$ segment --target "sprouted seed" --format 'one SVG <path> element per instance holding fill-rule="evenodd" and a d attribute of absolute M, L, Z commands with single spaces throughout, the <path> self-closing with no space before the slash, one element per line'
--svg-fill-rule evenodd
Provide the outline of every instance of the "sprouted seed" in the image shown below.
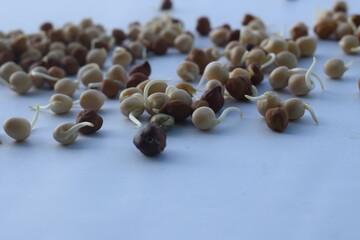
<path fill-rule="evenodd" d="M 349 63 L 345 65 L 343 61 L 344 60 L 342 60 L 338 58 L 332 58 L 328 60 L 327 60 L 324 65 L 324 71 L 327 75 L 328 76 L 333 79 L 340 79 L 343 75 L 349 68 L 354 62 L 355 61 L 350 61 Z"/>
<path fill-rule="evenodd" d="M 33 85 L 31 78 L 25 73 L 21 71 L 16 71 L 18 72 L 14 72 L 10 77 L 9 82 L 8 82 L 4 79 L 0 77 L 0 82 L 1 82 L 15 92 L 22 95 L 23 94 L 27 93 L 29 90 Z"/>
<path fill-rule="evenodd" d="M 73 100 L 68 96 L 64 94 L 54 94 L 50 99 L 48 104 L 44 106 L 40 106 L 39 109 L 49 109 L 55 113 L 58 114 L 63 114 L 69 112 L 70 110 L 73 106 Z M 30 109 L 35 110 L 37 109 L 37 107 L 29 106 Z"/>
<path fill-rule="evenodd" d="M 313 81 L 310 77 L 311 74 L 317 62 L 316 57 L 313 57 L 313 62 L 307 71 L 306 70 L 305 76 L 297 74 L 293 75 L 289 78 L 288 87 L 290 91 L 294 94 L 298 96 L 302 96 L 305 95 L 312 90 L 315 86 L 314 82 Z M 317 79 L 319 82 L 322 90 L 324 90 L 324 87 L 322 82 L 320 78 Z"/>
<path fill-rule="evenodd" d="M 120 104 L 120 110 L 122 114 L 130 119 L 136 126 L 133 127 L 137 128 L 142 126 L 141 122 L 136 118 L 138 117 L 143 113 L 145 109 L 144 104 L 144 96 L 138 93 L 136 93 L 122 100 Z"/>
<path fill-rule="evenodd" d="M 219 62 L 210 62 L 206 67 L 204 71 L 204 73 L 197 87 L 196 86 L 197 91 L 202 86 L 204 81 L 207 80 L 215 79 L 218 80 L 224 84 L 225 84 L 227 80 L 229 77 L 229 73 L 226 65 Z"/>
<path fill-rule="evenodd" d="M 3 128 L 7 135 L 17 141 L 23 141 L 27 139 L 30 135 L 32 129 L 35 125 L 38 119 L 39 113 L 39 106 L 37 106 L 36 109 L 32 122 L 30 123 L 27 119 L 19 117 L 14 117 L 7 119 L 3 125 Z"/>
<path fill-rule="evenodd" d="M 355 54 L 360 51 L 360 46 L 359 39 L 354 35 L 345 35 L 344 38 L 343 36 L 339 42 L 339 44 L 344 53 L 351 55 L 351 54 Z"/>
<path fill-rule="evenodd" d="M 53 138 L 58 142 L 64 145 L 68 145 L 74 143 L 76 140 L 79 134 L 79 129 L 83 128 L 84 127 L 94 127 L 93 123 L 89 122 L 83 122 L 76 124 L 69 122 L 65 123 L 63 123 L 57 126 L 53 132 Z"/>
<path fill-rule="evenodd" d="M 198 65 L 191 61 L 184 61 L 177 66 L 177 75 L 183 80 L 189 82 L 194 82 L 199 77 L 200 73 Z"/>
<path fill-rule="evenodd" d="M 167 131 L 174 126 L 175 122 L 174 118 L 172 116 L 165 114 L 157 114 L 153 116 L 152 116 L 150 120 L 150 123 L 159 127 L 165 131 Z"/>
<path fill-rule="evenodd" d="M 268 91 L 261 95 L 256 97 L 245 95 L 246 98 L 253 101 L 257 101 L 257 108 L 259 113 L 263 116 L 265 116 L 266 113 L 269 109 L 282 106 L 281 105 L 281 100 L 279 96 L 276 92 L 270 91 Z"/>
<path fill-rule="evenodd" d="M 284 107 L 288 113 L 289 115 L 289 120 L 297 120 L 301 118 L 304 114 L 306 109 L 307 110 L 308 110 L 312 117 L 315 123 L 318 124 L 318 120 L 316 116 L 314 111 L 310 105 L 305 103 L 300 99 L 296 98 L 292 98 L 287 100 L 282 104 L 282 107 Z"/>
<path fill-rule="evenodd" d="M 192 122 L 194 126 L 201 130 L 208 130 L 214 127 L 220 123 L 226 118 L 227 114 L 231 111 L 235 111 L 239 113 L 241 119 L 243 115 L 240 109 L 235 107 L 230 107 L 225 109 L 222 113 L 219 118 L 216 118 L 215 113 L 210 107 L 200 107 L 195 110 L 192 115 Z"/>

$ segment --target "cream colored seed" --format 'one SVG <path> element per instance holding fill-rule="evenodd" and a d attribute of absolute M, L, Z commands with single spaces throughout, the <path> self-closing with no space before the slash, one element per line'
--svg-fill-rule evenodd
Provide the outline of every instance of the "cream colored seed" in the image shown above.
<path fill-rule="evenodd" d="M 185 53 L 183 54 L 189 53 L 193 46 L 193 38 L 188 34 L 184 33 L 177 36 L 174 41 L 175 47 L 180 51 L 178 52 Z"/>
<path fill-rule="evenodd" d="M 129 66 L 132 63 L 133 59 L 132 55 L 124 48 L 120 47 L 116 47 L 113 54 L 112 59 L 112 63 L 114 64 L 118 64 L 124 67 L 125 68 Z"/>
<path fill-rule="evenodd" d="M 142 125 L 140 121 L 136 118 L 138 117 L 144 112 L 145 108 L 144 103 L 144 99 L 142 95 L 138 93 L 136 93 L 124 99 L 120 104 L 120 110 L 123 115 L 129 118 L 132 122 L 136 124 L 135 128 L 136 127 L 141 127 Z"/>
<path fill-rule="evenodd" d="M 167 90 L 166 94 L 168 95 L 170 100 L 180 100 L 184 102 L 190 106 L 191 106 L 192 102 L 192 96 L 186 91 L 182 89 L 171 88 L 167 88 L 172 90 Z"/>
<path fill-rule="evenodd" d="M 94 127 L 93 123 L 89 122 L 83 122 L 76 124 L 69 122 L 65 123 L 63 123 L 57 126 L 53 132 L 53 138 L 58 142 L 64 145 L 68 145 L 74 143 L 76 140 L 79 134 L 78 130 L 83 127 Z"/>
<path fill-rule="evenodd" d="M 17 141 L 23 141 L 27 139 L 30 135 L 32 129 L 35 125 L 38 119 L 39 113 L 39 106 L 37 106 L 32 122 L 30 123 L 27 119 L 19 117 L 14 117 L 7 119 L 3 125 L 3 128 L 7 135 Z"/>
<path fill-rule="evenodd" d="M 349 54 L 353 54 L 357 53 L 360 49 L 359 45 L 360 45 L 359 41 L 357 37 L 353 35 L 347 35 L 343 37 L 342 37 L 340 41 L 339 40 L 339 44 L 344 53 Z"/>
<path fill-rule="evenodd" d="M 317 46 L 317 41 L 315 38 L 308 36 L 302 36 L 296 40 L 296 43 L 299 48 L 301 53 L 301 57 L 309 57 L 313 56 L 316 50 Z"/>
<path fill-rule="evenodd" d="M 136 93 L 142 94 L 142 92 L 139 88 L 133 87 L 131 87 L 126 89 L 121 92 L 119 98 L 120 102 L 121 102 L 128 97 L 129 97 Z"/>
<path fill-rule="evenodd" d="M 94 48 L 96 49 L 91 49 L 88 53 L 86 57 L 86 62 L 89 63 L 95 63 L 101 68 L 102 68 L 106 60 L 107 56 L 107 52 L 106 50 L 102 48 L 103 49 Z"/>
<path fill-rule="evenodd" d="M 222 113 L 219 118 L 216 118 L 214 111 L 211 108 L 207 107 L 200 107 L 195 110 L 192 115 L 192 122 L 194 126 L 201 130 L 208 130 L 214 127 L 224 120 L 227 115 L 230 111 L 237 111 L 240 115 L 241 119 L 242 117 L 242 113 L 240 109 L 235 107 L 230 107 L 225 109 Z"/>
<path fill-rule="evenodd" d="M 221 87 L 221 91 L 224 96 L 225 87 L 219 80 L 213 79 L 211 80 L 210 80 L 206 83 L 205 87 L 205 91 L 206 91 L 213 88 L 220 86 Z"/>
<path fill-rule="evenodd" d="M 188 82 L 192 82 L 196 81 L 196 80 L 200 74 L 200 71 L 198 65 L 193 62 L 189 61 L 184 61 L 177 66 L 177 73 L 179 77 L 183 80 Z"/>
<path fill-rule="evenodd" d="M 49 109 L 55 113 L 58 114 L 63 114 L 69 112 L 72 107 L 73 107 L 73 103 L 72 99 L 68 96 L 63 94 L 54 94 L 50 99 L 48 104 L 44 106 L 40 106 L 39 109 Z M 34 107 L 30 106 L 29 108 L 33 110 L 36 110 L 36 107 Z"/>
<path fill-rule="evenodd" d="M 128 79 L 126 71 L 123 66 L 119 65 L 120 64 L 116 64 L 112 66 L 111 66 L 108 70 L 106 74 L 106 78 L 112 80 L 116 80 L 121 81 L 125 85 Z"/>
<path fill-rule="evenodd" d="M 0 78 L 2 78 L 6 81 L 9 82 L 10 76 L 14 73 L 19 71 L 23 71 L 21 67 L 15 63 L 11 61 L 4 63 L 0 68 Z"/>
<path fill-rule="evenodd" d="M 78 87 L 78 81 L 74 81 L 68 78 L 64 78 L 57 81 L 54 87 L 54 92 L 57 93 L 64 94 L 70 97 L 72 97 Z"/>
<path fill-rule="evenodd" d="M 276 59 L 275 61 L 277 66 L 285 66 L 290 69 L 298 67 L 297 66 L 298 62 L 296 56 L 288 51 L 282 51 L 276 55 Z"/>
<path fill-rule="evenodd" d="M 77 75 L 77 79 L 82 82 L 84 86 L 88 86 L 88 84 L 93 83 L 102 82 L 103 78 L 103 75 L 101 70 L 97 64 L 95 63 L 89 63 L 80 68 Z"/>
<path fill-rule="evenodd" d="M 103 105 L 105 101 L 105 97 L 103 93 L 99 91 L 93 89 L 89 89 L 85 91 L 80 95 L 79 103 L 82 108 L 91 110 L 98 111 Z"/>
<path fill-rule="evenodd" d="M 318 120 L 311 106 L 305 103 L 301 100 L 297 98 L 293 98 L 286 100 L 282 105 L 287 111 L 289 115 L 289 120 L 297 120 L 301 118 L 304 114 L 306 109 L 307 110 L 310 112 L 310 113 L 315 123 L 318 124 Z"/>
<path fill-rule="evenodd" d="M 333 79 L 340 79 L 343 75 L 353 63 L 353 61 L 351 61 L 347 64 L 345 65 L 343 61 L 340 59 L 336 58 L 332 58 L 328 60 L 327 60 L 324 65 L 324 71 L 327 75 L 328 76 Z"/>
<path fill-rule="evenodd" d="M 267 91 L 269 92 L 266 92 L 262 95 L 257 97 L 253 97 L 248 95 L 245 95 L 246 98 L 253 101 L 257 100 L 257 108 L 259 113 L 263 116 L 265 116 L 266 113 L 269 109 L 282 106 L 281 105 L 281 100 L 279 96 L 276 92 L 271 91 Z"/>
<path fill-rule="evenodd" d="M 147 99 L 147 104 L 146 111 L 151 115 L 157 114 L 162 107 L 164 105 L 170 100 L 169 96 L 164 93 L 156 92 L 158 93 L 151 94 Z"/>
<path fill-rule="evenodd" d="M 205 80 L 209 80 L 214 79 L 218 80 L 224 84 L 226 84 L 225 83 L 229 77 L 229 73 L 226 65 L 219 62 L 210 62 L 206 67 L 204 71 L 204 73 L 201 80 L 196 88 L 198 90 L 202 85 Z"/>
<path fill-rule="evenodd" d="M 19 94 L 23 94 L 27 93 L 32 86 L 32 81 L 30 77 L 25 73 L 21 71 L 20 71 L 13 73 L 10 77 L 8 87 L 9 85 L 10 89 Z M 2 81 L 5 83 L 6 83 L 6 81 Z"/>

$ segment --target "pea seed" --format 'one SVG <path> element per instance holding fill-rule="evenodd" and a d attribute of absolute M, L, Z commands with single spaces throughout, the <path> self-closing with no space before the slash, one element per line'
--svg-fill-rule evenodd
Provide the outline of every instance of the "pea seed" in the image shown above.
<path fill-rule="evenodd" d="M 266 113 L 269 109 L 282 106 L 281 105 L 281 100 L 279 96 L 276 92 L 271 91 L 265 92 L 263 95 L 255 97 L 250 96 L 246 95 L 244 96 L 248 99 L 253 101 L 256 100 L 257 100 L 257 108 L 259 113 L 263 116 L 265 116 Z"/>
<path fill-rule="evenodd" d="M 224 120 L 229 112 L 232 111 L 237 111 L 240 115 L 241 119 L 243 114 L 239 108 L 233 107 L 226 108 L 222 113 L 219 118 L 216 119 L 215 113 L 214 112 L 211 108 L 207 107 L 200 107 L 195 110 L 192 115 L 192 122 L 196 128 L 200 129 L 201 130 L 208 130 L 214 127 Z"/>
<path fill-rule="evenodd" d="M 70 97 L 72 97 L 78 87 L 79 82 L 74 81 L 68 78 L 64 78 L 59 80 L 55 83 L 54 89 L 55 93 L 59 93 L 64 94 Z"/>
<path fill-rule="evenodd" d="M 85 90 L 80 96 L 79 102 L 82 108 L 91 110 L 98 111 L 103 105 L 105 101 L 105 97 L 103 93 L 99 91 L 91 89 L 87 89 L 89 90 Z"/>
<path fill-rule="evenodd" d="M 195 82 L 198 77 L 200 73 L 199 74 L 199 69 L 198 65 L 193 62 L 189 61 L 184 61 L 177 66 L 177 73 L 180 78 L 185 81 L 190 82 Z"/>
<path fill-rule="evenodd" d="M 296 68 L 298 63 L 297 59 L 295 55 L 288 51 L 282 51 L 276 55 L 276 59 L 275 61 L 277 66 L 285 66 L 290 69 L 292 68 Z"/>
<path fill-rule="evenodd" d="M 112 58 L 112 63 L 114 64 L 118 64 L 124 67 L 125 68 L 129 66 L 133 61 L 133 57 L 132 56 L 125 48 L 121 47 L 116 47 L 114 50 L 114 52 Z"/>
<path fill-rule="evenodd" d="M 138 93 L 136 93 L 122 100 L 120 104 L 120 110 L 123 115 L 129 118 L 132 122 L 136 124 L 135 128 L 136 127 L 141 127 L 142 125 L 140 121 L 136 118 L 138 117 L 143 113 L 145 109 L 144 104 L 144 99 L 142 95 Z"/>
<path fill-rule="evenodd" d="M 150 119 L 150 123 L 157 126 L 161 128 L 162 130 L 167 131 L 174 126 L 175 122 L 174 118 L 172 116 L 165 114 L 157 114 L 151 117 L 153 118 Z"/>
<path fill-rule="evenodd" d="M 301 53 L 301 57 L 308 57 L 313 56 L 316 50 L 317 46 L 317 42 L 315 38 L 307 36 L 303 36 L 297 39 L 296 38 L 296 43 L 299 48 Z"/>
<path fill-rule="evenodd" d="M 289 115 L 289 120 L 297 120 L 301 118 L 304 114 L 307 109 L 310 113 L 315 123 L 318 124 L 318 120 L 311 106 L 305 103 L 301 100 L 297 98 L 293 98 L 286 100 L 282 105 L 282 107 L 284 107 L 288 113 Z"/>
<path fill-rule="evenodd" d="M 109 68 L 106 74 L 106 78 L 112 80 L 117 80 L 123 83 L 124 85 L 128 81 L 128 77 L 127 76 L 126 71 L 123 66 L 116 64 Z"/>
<path fill-rule="evenodd" d="M 74 143 L 76 140 L 79 134 L 78 130 L 84 127 L 94 127 L 93 123 L 89 122 L 83 122 L 76 124 L 69 122 L 65 123 L 63 123 L 57 126 L 53 132 L 53 138 L 58 142 L 64 145 L 68 145 Z"/>
<path fill-rule="evenodd" d="M 330 78 L 335 79 L 340 79 L 343 75 L 353 63 L 353 61 L 352 61 L 345 65 L 343 61 L 340 59 L 336 58 L 332 58 L 328 60 L 327 60 L 324 65 L 324 71 Z"/>
<path fill-rule="evenodd" d="M 359 51 L 359 44 L 360 46 L 359 40 L 356 36 L 352 35 L 345 35 L 344 38 L 343 36 L 339 42 L 339 44 L 344 53 L 349 54 L 349 55 L 354 54 Z"/>
<path fill-rule="evenodd" d="M 30 135 L 32 129 L 35 125 L 38 119 L 39 113 L 39 106 L 37 106 L 35 114 L 31 123 L 27 120 L 24 118 L 18 117 L 14 117 L 7 119 L 3 125 L 3 128 L 6 134 L 17 141 L 23 141 L 27 139 Z"/>
<path fill-rule="evenodd" d="M 68 96 L 64 94 L 54 94 L 50 99 L 48 104 L 44 106 L 39 106 L 39 109 L 49 109 L 55 113 L 58 114 L 62 114 L 66 113 L 73 107 L 73 103 L 72 99 Z M 34 107 L 30 106 L 29 108 L 33 110 L 36 110 L 36 107 Z"/>
<path fill-rule="evenodd" d="M 174 42 L 176 49 L 181 53 L 186 54 L 190 52 L 193 46 L 193 39 L 189 34 L 185 33 L 179 35 L 175 38 Z"/>

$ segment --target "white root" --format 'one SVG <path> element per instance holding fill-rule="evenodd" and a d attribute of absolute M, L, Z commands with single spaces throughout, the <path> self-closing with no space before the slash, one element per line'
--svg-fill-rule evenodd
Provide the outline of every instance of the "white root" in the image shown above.
<path fill-rule="evenodd" d="M 243 113 L 242 112 L 239 108 L 235 107 L 229 107 L 225 109 L 220 116 L 220 117 L 214 120 L 214 126 L 218 125 L 221 122 L 226 118 L 227 114 L 231 111 L 235 111 L 239 113 L 241 119 L 243 117 Z"/>
<path fill-rule="evenodd" d="M 46 80 L 57 81 L 61 79 L 59 78 L 57 78 L 44 73 L 38 72 L 33 70 L 33 71 L 30 72 L 30 75 L 33 76 L 48 79 Z"/>
<path fill-rule="evenodd" d="M 316 124 L 317 126 L 318 124 L 318 120 L 316 116 L 314 111 L 313 110 L 311 106 L 305 103 L 304 104 L 304 108 L 309 111 L 309 112 L 311 115 L 313 119 Z"/>
<path fill-rule="evenodd" d="M 142 126 L 142 123 L 136 118 L 134 114 L 135 114 L 136 110 L 132 112 L 131 112 L 128 117 L 129 117 L 130 120 L 135 124 L 137 125 L 135 126 L 134 127 L 134 128 L 138 128 Z"/>
<path fill-rule="evenodd" d="M 261 65 L 261 69 L 264 69 L 269 66 L 275 62 L 276 56 L 274 53 L 270 53 L 267 55 L 271 57 L 270 58 L 268 61 Z"/>
<path fill-rule="evenodd" d="M 90 122 L 82 122 L 77 124 L 76 124 L 66 131 L 62 131 L 61 133 L 64 140 L 68 139 L 68 138 L 74 134 L 74 132 L 78 131 L 80 128 L 89 126 L 90 127 L 94 127 L 94 124 Z"/>
<path fill-rule="evenodd" d="M 32 120 L 31 124 L 31 128 L 33 128 L 35 125 L 38 119 L 39 115 L 39 110 L 40 108 L 38 104 L 36 107 L 36 111 Z"/>

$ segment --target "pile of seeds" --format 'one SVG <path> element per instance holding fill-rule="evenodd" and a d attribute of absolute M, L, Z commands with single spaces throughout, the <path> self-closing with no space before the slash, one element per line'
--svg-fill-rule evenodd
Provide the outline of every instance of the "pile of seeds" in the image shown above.
<path fill-rule="evenodd" d="M 277 132 L 285 132 L 289 121 L 299 120 L 307 109 L 317 125 L 318 121 L 311 106 L 298 98 L 287 99 L 283 102 L 275 91 L 287 88 L 294 95 L 300 97 L 308 94 L 316 87 L 314 78 L 324 91 L 324 85 L 318 74 L 313 72 L 317 61 L 314 55 L 318 44 L 317 38 L 308 36 L 308 27 L 301 21 L 290 28 L 290 39 L 285 38 L 284 33 L 268 33 L 265 24 L 260 17 L 247 13 L 241 21 L 242 27 L 233 29 L 228 23 L 214 28 L 207 16 L 199 17 L 196 23 L 196 33 L 187 31 L 182 21 L 172 17 L 169 11 L 173 6 L 172 1 L 166 0 L 161 3 L 161 9 L 166 10 L 160 17 L 155 17 L 144 23 L 134 22 L 130 23 L 127 30 L 115 29 L 109 35 L 102 24 L 93 23 L 92 19 L 84 19 L 77 24 L 70 23 L 60 28 L 55 28 L 49 21 L 41 25 L 39 33 L 26 34 L 21 31 L 0 32 L 0 81 L 3 85 L 21 96 L 35 88 L 54 92 L 47 104 L 43 102 L 29 108 L 36 111 L 32 122 L 20 117 L 14 117 L 6 120 L 3 127 L 6 134 L 17 141 L 23 141 L 27 139 L 41 112 L 48 109 L 55 114 L 67 114 L 77 103 L 84 109 L 78 113 L 74 122 L 66 122 L 55 127 L 53 137 L 57 142 L 66 145 L 74 143 L 79 134 L 91 134 L 101 129 L 104 120 L 98 113 L 108 98 L 120 98 L 119 111 L 134 124 L 134 128 L 141 128 L 133 139 L 133 143 L 143 154 L 151 156 L 159 154 L 166 146 L 166 134 L 175 124 L 183 122 L 190 118 L 193 125 L 200 130 L 209 130 L 224 120 L 229 112 L 236 111 L 242 117 L 244 113 L 237 107 L 224 107 L 228 97 L 240 102 L 249 101 L 257 101 L 258 112 L 263 116 L 268 127 Z M 346 54 L 355 54 L 360 48 L 360 15 L 347 15 L 347 4 L 341 1 L 335 3 L 333 9 L 320 14 L 313 30 L 318 38 L 339 40 L 339 44 Z M 178 64 L 176 71 L 178 75 L 184 82 L 173 86 L 170 79 L 151 79 L 151 58 L 167 54 L 169 48 L 176 49 L 180 54 L 184 54 L 184 61 Z M 324 72 L 331 78 L 340 79 L 353 62 L 345 65 L 341 58 L 328 59 L 324 66 Z M 203 49 L 193 47 L 196 36 L 209 38 L 215 47 Z M 272 90 L 259 95 L 257 87 L 267 76 Z M 313 61 L 308 69 L 298 67 L 298 60 L 313 57 Z M 149 123 L 144 125 L 138 118 L 145 113 L 151 116 Z M 104 72 L 104 62 L 111 57 L 112 66 Z M 83 90 L 79 99 L 73 100 L 74 93 L 79 89 Z"/>

